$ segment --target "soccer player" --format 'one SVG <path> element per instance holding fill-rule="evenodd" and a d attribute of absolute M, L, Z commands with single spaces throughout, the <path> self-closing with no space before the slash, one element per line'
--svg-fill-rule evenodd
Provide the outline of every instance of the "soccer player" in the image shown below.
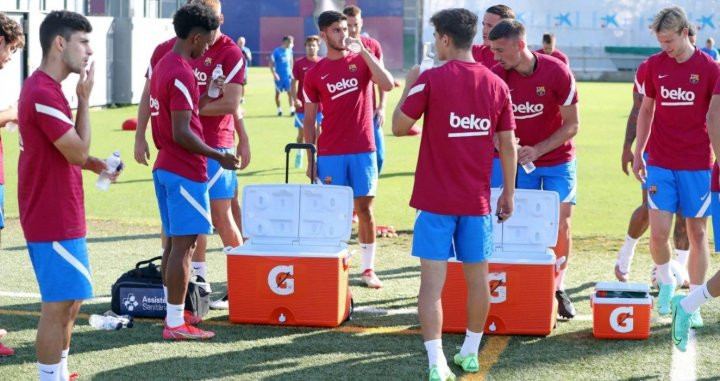
<path fill-rule="evenodd" d="M 66 380 L 70 378 L 67 367 L 69 348 L 73 326 L 83 300 L 93 298 L 92 284 L 85 238 L 86 230 L 81 169 L 86 169 L 98 174 L 107 168 L 103 160 L 90 156 L 89 98 L 94 82 L 94 65 L 87 66 L 93 52 L 89 44 L 90 22 L 82 15 L 67 11 L 53 11 L 46 16 L 38 29 L 43 58 L 39 67 L 24 83 L 18 105 L 20 148 L 18 168 L 18 204 L 21 224 L 41 295 L 41 311 L 36 340 L 38 380 Z M 72 72 L 80 75 L 76 88 L 77 106 L 75 122 L 68 102 L 62 91 L 61 83 Z"/>
<path fill-rule="evenodd" d="M 16 51 L 23 49 L 25 42 L 24 33 L 21 26 L 14 20 L 0 12 L 0 70 L 9 62 Z M 0 230 L 4 228 L 4 168 L 2 142 L 0 139 Z M 17 124 L 17 110 L 13 105 L 7 109 L 0 112 L 0 127 L 4 127 L 11 122 Z M 14 355 L 14 349 L 4 346 L 0 341 L 0 357 L 9 356 Z M 0 329 L 0 340 L 8 333 L 5 329 Z"/>
<path fill-rule="evenodd" d="M 246 47 L 246 40 L 244 36 L 240 36 L 237 41 L 237 46 L 241 49 L 245 62 L 245 68 L 241 84 L 243 85 L 242 90 L 240 103 L 244 103 L 245 89 L 246 84 L 247 86 L 248 73 L 248 69 L 251 65 L 252 61 L 252 53 L 250 49 Z"/>
<path fill-rule="evenodd" d="M 441 332 L 443 316 L 441 296 L 446 276 L 448 258 L 454 256 L 462 262 L 468 291 L 467 304 L 468 325 L 463 346 L 452 360 L 466 372 L 479 372 L 478 351 L 490 304 L 490 292 L 488 284 L 488 258 L 492 252 L 492 219 L 490 201 L 490 173 L 494 149 L 493 138 L 497 135 L 501 151 L 502 168 L 506 179 L 514 179 L 517 163 L 513 131 L 515 127 L 508 87 L 485 67 L 474 61 L 470 49 L 477 26 L 477 16 L 468 10 L 456 8 L 440 11 L 432 16 L 437 57 L 448 62 L 442 66 L 426 70 L 418 76 L 418 67 L 413 68 L 406 79 L 406 87 L 393 115 L 393 134 L 400 136 L 405 135 L 417 120 L 424 115 L 423 129 L 410 206 L 417 209 L 411 254 L 421 259 L 421 282 L 418 300 L 418 312 L 430 368 L 429 380 L 455 380 L 442 351 Z M 513 212 L 514 180 L 504 186 L 495 211 L 500 222 L 507 220 Z M 465 94 L 460 98 L 448 99 L 450 93 Z"/>
<path fill-rule="evenodd" d="M 615 275 L 618 280 L 624 282 L 628 281 L 636 246 L 639 239 L 648 228 L 648 207 L 647 200 L 648 194 L 647 183 L 641 183 L 642 197 L 642 203 L 631 215 L 624 244 L 618 252 L 614 270 Z M 643 61 L 637 68 L 633 89 L 633 105 L 627 120 L 625 137 L 621 159 L 622 170 L 629 176 L 628 165 L 632 165 L 633 160 L 632 145 L 636 138 L 637 118 L 644 95 L 644 84 L 647 61 Z M 685 227 L 685 220 L 680 213 L 676 213 L 673 237 L 677 261 L 686 266 L 689 253 L 689 244 Z M 647 149 L 643 154 L 647 161 Z"/>
<path fill-rule="evenodd" d="M 701 49 L 701 50 L 707 54 L 715 61 L 720 61 L 720 52 L 714 47 L 715 43 L 713 38 L 709 37 L 706 41 L 705 47 Z"/>
<path fill-rule="evenodd" d="M 507 19 L 515 19 L 515 12 L 509 7 L 503 4 L 499 4 L 487 8 L 482 21 L 482 32 L 483 44 L 476 44 L 472 46 L 472 54 L 476 62 L 480 62 L 488 68 L 491 69 L 497 62 L 493 53 L 490 47 L 490 41 L 488 37 L 490 32 L 495 25 L 502 20 Z M 493 162 L 491 178 L 491 187 L 497 188 L 503 185 L 503 173 L 501 163 L 498 152 L 495 152 Z"/>
<path fill-rule="evenodd" d="M 200 121 L 199 110 L 212 99 L 205 94 L 201 95 L 190 63 L 203 55 L 212 41 L 213 33 L 219 26 L 220 20 L 212 9 L 198 4 L 190 4 L 179 8 L 172 19 L 177 38 L 172 49 L 155 66 L 150 85 L 150 107 L 154 141 L 159 153 L 153 169 L 153 177 L 163 228 L 168 238 L 164 250 L 162 264 L 164 284 L 167 288 L 167 314 L 163 331 L 163 338 L 168 340 L 207 339 L 214 336 L 213 332 L 202 330 L 185 322 L 184 304 L 190 272 L 190 260 L 198 234 L 209 234 L 211 230 L 207 177 L 207 157 L 216 160 L 226 169 L 237 169 L 240 160 L 231 152 L 217 151 L 203 142 L 203 127 Z M 220 77 L 215 84 L 221 86 L 224 78 Z"/>
<path fill-rule="evenodd" d="M 298 58 L 293 65 L 291 92 L 295 105 L 296 113 L 294 121 L 294 125 L 297 131 L 296 143 L 303 143 L 304 139 L 303 127 L 305 98 L 302 92 L 305 73 L 317 63 L 322 58 L 318 56 L 320 45 L 320 38 L 316 35 L 311 35 L 306 38 L 305 43 L 306 56 Z M 302 151 L 297 150 L 294 165 L 296 169 L 302 167 Z M 316 118 L 316 127 L 319 127 L 322 121 L 322 115 L 321 110 L 318 110 Z"/>
<path fill-rule="evenodd" d="M 563 52 L 556 48 L 556 37 L 554 33 L 549 32 L 543 34 L 542 39 L 542 48 L 535 51 L 537 53 L 545 54 L 550 55 L 558 59 L 564 63 L 569 66 L 569 60 L 567 56 Z"/>
<path fill-rule="evenodd" d="M 557 258 L 556 295 L 559 304 L 558 313 L 565 318 L 574 318 L 575 309 L 565 290 L 564 280 L 572 247 L 571 219 L 577 188 L 575 149 L 573 139 L 579 129 L 578 100 L 574 77 L 567 65 L 551 56 L 533 53 L 527 46 L 524 26 L 513 18 L 500 21 L 491 31 L 489 35 L 493 52 L 500 63 L 491 69 L 507 83 L 512 95 L 513 111 L 517 126 L 516 134 L 519 139 L 518 162 L 524 166 L 533 162 L 536 169 L 528 174 L 524 169 L 517 170 L 517 189 L 540 189 L 558 192 L 560 202 L 558 236 L 557 245 L 553 248 Z"/>
<path fill-rule="evenodd" d="M 372 120 L 373 116 L 371 96 L 373 81 L 383 92 L 393 88 L 393 77 L 359 39 L 351 39 L 353 43 L 357 43 L 362 47 L 359 54 L 350 53 L 347 49 L 348 28 L 345 14 L 334 11 L 325 11 L 318 17 L 319 34 L 328 48 L 328 54 L 305 74 L 304 89 L 306 99 L 304 125 L 305 142 L 316 144 L 318 152 L 317 171 L 308 165 L 307 175 L 312 179 L 317 175 L 325 184 L 345 185 L 353 188 L 354 206 L 359 218 L 358 237 L 362 252 L 363 281 L 371 288 L 381 288 L 382 283 L 374 272 L 375 246 L 375 224 L 372 207 L 378 180 Z M 318 104 L 322 106 L 323 112 L 322 133 L 318 136 L 315 126 Z"/>
<path fill-rule="evenodd" d="M 687 233 L 690 245 L 689 264 L 690 287 L 691 291 L 702 287 L 708 266 L 708 253 L 706 220 L 710 212 L 711 149 L 706 124 L 706 116 L 715 84 L 720 76 L 720 67 L 708 56 L 692 45 L 688 38 L 689 22 L 685 11 L 678 7 L 669 7 L 661 10 L 655 17 L 651 26 L 663 51 L 648 58 L 645 79 L 645 94 L 638 117 L 637 134 L 633 168 L 633 173 L 638 180 L 648 184 L 649 223 L 651 232 L 650 251 L 657 268 L 659 292 L 657 304 L 658 311 L 662 316 L 671 313 L 670 302 L 676 287 L 676 280 L 671 271 L 671 250 L 668 240 L 673 214 L 680 209 L 686 218 Z M 703 326 L 699 311 L 695 311 L 692 318 L 693 327 Z M 642 156 L 647 146 L 648 158 L 647 164 Z"/>
<path fill-rule="evenodd" d="M 269 62 L 269 67 L 273 75 L 275 83 L 275 101 L 277 108 L 277 115 L 282 117 L 282 108 L 280 102 L 280 93 L 287 92 L 290 111 L 290 115 L 294 117 L 295 111 L 293 103 L 292 95 L 290 91 L 292 67 L 293 61 L 293 53 L 292 49 L 294 45 L 294 37 L 289 35 L 283 37 L 281 46 L 277 47 L 271 54 Z"/>

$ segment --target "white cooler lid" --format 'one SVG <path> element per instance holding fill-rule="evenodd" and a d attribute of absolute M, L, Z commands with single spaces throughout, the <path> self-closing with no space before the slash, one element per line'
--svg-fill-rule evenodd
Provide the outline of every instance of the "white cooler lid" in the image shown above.
<path fill-rule="evenodd" d="M 351 232 L 353 202 L 352 189 L 346 186 L 299 184 L 274 184 L 272 185 L 246 185 L 243 190 L 242 211 L 243 233 L 249 237 L 254 245 L 271 244 L 302 245 L 326 245 L 339 246 L 350 238 Z"/>
<path fill-rule="evenodd" d="M 512 215 L 505 223 L 498 223 L 495 215 L 498 199 L 503 189 L 491 188 L 491 203 L 493 226 L 493 240 L 496 256 L 503 256 L 509 253 L 517 252 L 532 253 L 545 253 L 547 248 L 555 246 L 557 241 L 559 214 L 559 197 L 556 192 L 550 191 L 519 189 L 515 190 L 514 210 Z"/>
<path fill-rule="evenodd" d="M 650 292 L 650 288 L 648 284 L 644 283 L 613 282 L 598 282 L 595 287 L 595 291 L 612 291 L 625 292 L 623 291 L 632 292 Z"/>

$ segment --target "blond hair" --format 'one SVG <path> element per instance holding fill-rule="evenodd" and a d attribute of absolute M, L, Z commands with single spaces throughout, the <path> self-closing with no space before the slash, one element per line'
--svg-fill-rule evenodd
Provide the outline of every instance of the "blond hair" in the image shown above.
<path fill-rule="evenodd" d="M 665 8 L 658 12 L 654 18 L 650 28 L 656 33 L 659 33 L 665 31 L 672 31 L 680 34 L 684 28 L 690 28 L 690 24 L 686 13 L 683 8 L 677 6 Z"/>

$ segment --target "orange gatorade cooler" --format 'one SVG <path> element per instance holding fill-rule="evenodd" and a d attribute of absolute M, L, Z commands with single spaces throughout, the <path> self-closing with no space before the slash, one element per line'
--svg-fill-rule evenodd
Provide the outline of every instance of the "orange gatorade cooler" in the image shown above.
<path fill-rule="evenodd" d="M 605 282 L 596 283 L 595 291 L 591 299 L 591 304 L 593 311 L 593 334 L 596 338 L 607 339 L 647 339 L 650 334 L 650 321 L 652 306 L 652 301 L 649 285 L 640 283 Z"/>
<path fill-rule="evenodd" d="M 226 250 L 228 278 L 229 317 L 232 322 L 240 323 L 336 327 L 347 319 L 351 311 L 351 296 L 349 291 L 348 264 L 349 257 L 346 241 L 350 238 L 353 201 L 351 188 L 343 186 L 284 184 L 280 185 L 249 185 L 244 188 L 242 214 L 243 232 L 251 238 L 242 246 Z"/>
<path fill-rule="evenodd" d="M 515 211 L 510 219 L 501 224 L 494 220 L 493 229 L 494 251 L 489 260 L 489 280 L 491 292 L 491 305 L 484 332 L 489 334 L 532 335 L 544 336 L 549 334 L 555 325 L 557 316 L 557 302 L 554 296 L 555 288 L 556 261 L 554 253 L 550 248 L 556 244 L 559 208 L 559 200 L 556 192 L 517 189 L 515 195 Z M 448 265 L 448 271 L 442 295 L 443 317 L 443 332 L 464 333 L 467 326 L 466 311 L 466 303 L 467 291 L 461 263 L 452 259 Z M 495 209 L 500 190 L 492 188 L 491 207 Z"/>

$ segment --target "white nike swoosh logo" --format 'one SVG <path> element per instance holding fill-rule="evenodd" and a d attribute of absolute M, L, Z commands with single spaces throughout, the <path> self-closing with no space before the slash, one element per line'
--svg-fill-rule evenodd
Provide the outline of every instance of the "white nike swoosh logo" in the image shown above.
<path fill-rule="evenodd" d="M 669 76 L 670 75 L 658 75 L 658 78 L 661 79 L 662 79 Z"/>
<path fill-rule="evenodd" d="M 325 80 L 324 79 L 330 74 L 326 74 L 328 75 L 321 76 L 321 79 Z"/>
<path fill-rule="evenodd" d="M 703 201 L 708 197 L 709 193 L 707 193 L 702 197 L 701 198 L 702 202 Z"/>

